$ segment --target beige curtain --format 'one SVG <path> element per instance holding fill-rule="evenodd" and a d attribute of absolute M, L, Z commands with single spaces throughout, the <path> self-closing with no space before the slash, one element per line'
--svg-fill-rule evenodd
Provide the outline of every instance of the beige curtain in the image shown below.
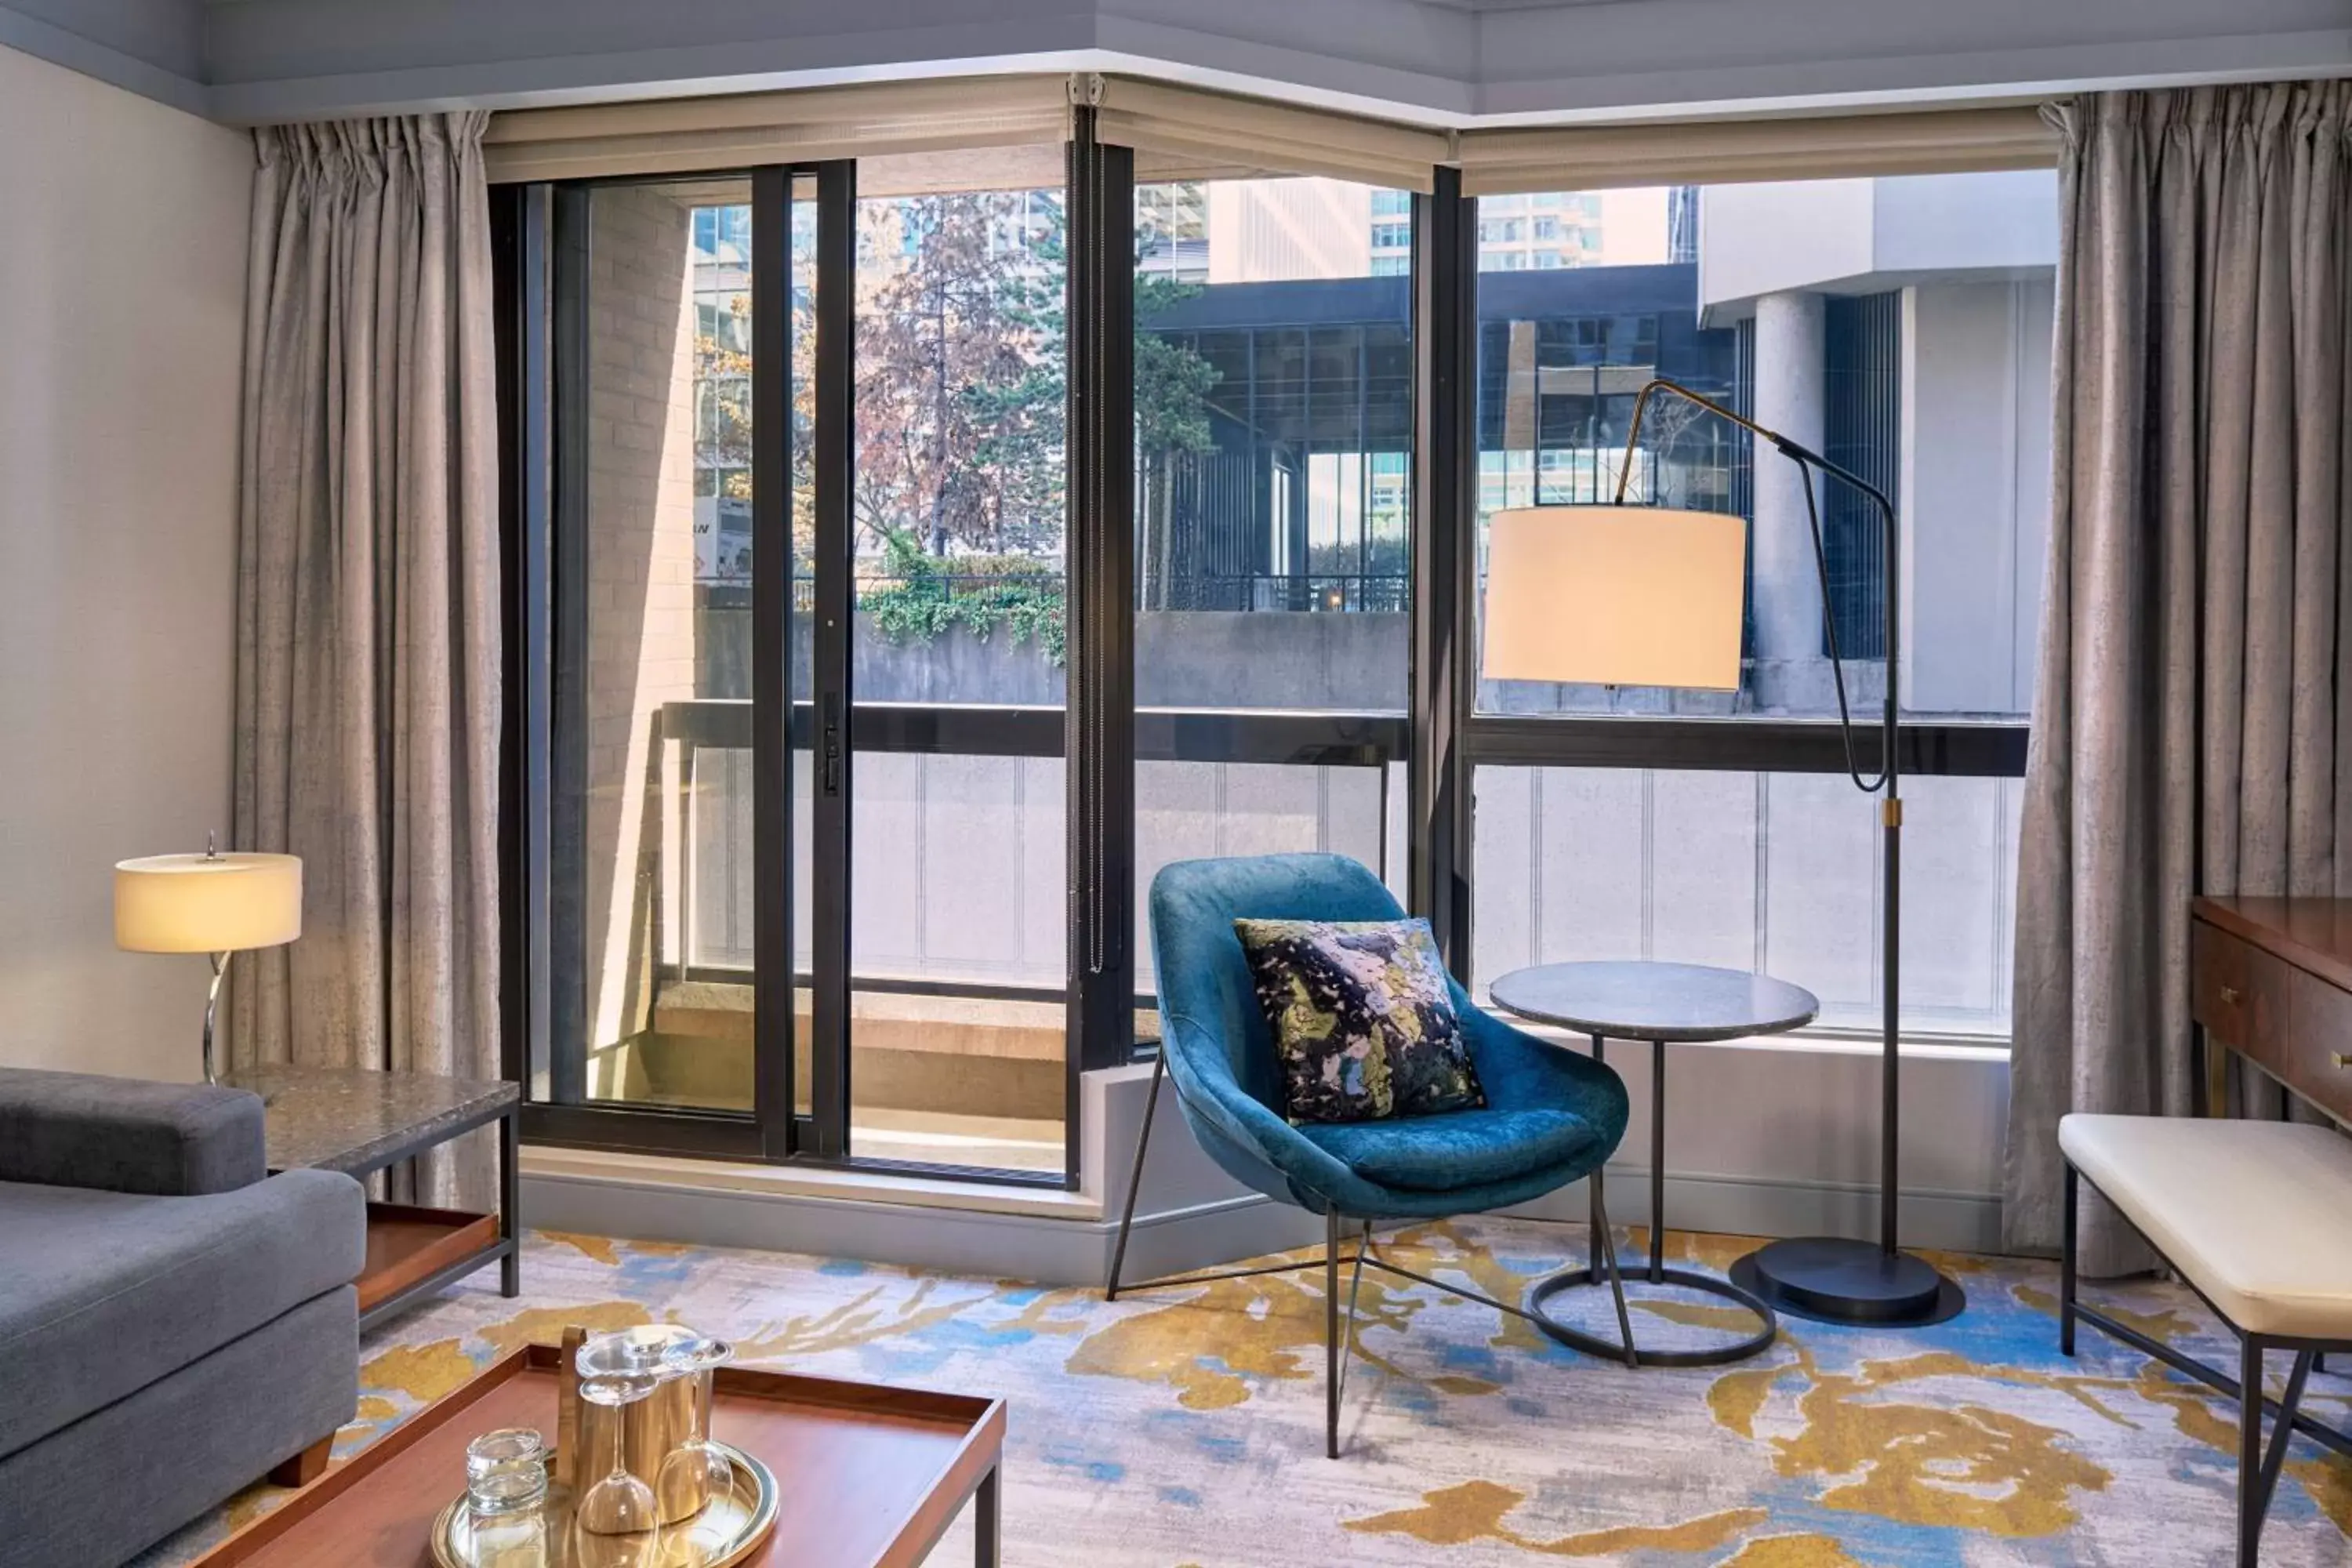
<path fill-rule="evenodd" d="M 2060 1240 L 2062 1171 L 2054 1127 L 2067 1110 L 2188 1115 L 2193 1104 L 2186 923 L 2194 893 L 2352 895 L 2352 513 L 2348 329 L 2352 317 L 2352 82 L 2086 96 L 2052 111 L 2063 135 L 2053 507 L 2040 678 L 2023 802 L 2005 1233 L 2014 1249 L 2050 1249 Z M 2084 1213 L 2085 1268 L 2110 1274 L 2147 1267 L 2150 1257 L 2102 1204 Z"/>
<path fill-rule="evenodd" d="M 305 931 L 294 945 L 242 957 L 230 1031 L 233 1059 L 499 1076 L 498 785 L 500 699 L 498 497 L 491 268 L 481 137 L 487 115 L 467 112 L 260 131 L 249 268 L 241 491 L 235 831 L 239 847 L 295 853 L 305 860 Z M 495 1194 L 492 1146 L 479 1134 L 393 1174 L 392 1197 L 487 1208 Z"/>

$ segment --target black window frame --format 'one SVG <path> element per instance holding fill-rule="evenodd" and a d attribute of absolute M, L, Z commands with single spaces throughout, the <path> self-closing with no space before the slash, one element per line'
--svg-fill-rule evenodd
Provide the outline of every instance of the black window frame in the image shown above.
<path fill-rule="evenodd" d="M 1155 1002 L 1135 984 L 1134 765 L 1142 759 L 1405 768 L 1408 906 L 1431 919 L 1448 964 L 1467 982 L 1472 948 L 1473 778 L 1484 765 L 1842 773 L 1845 757 L 1834 721 L 1479 714 L 1475 710 L 1480 223 L 1457 170 L 1434 169 L 1431 191 L 1411 195 L 1409 708 L 1403 712 L 1192 711 L 1135 707 L 1132 389 L 1135 174 L 1132 151 L 1097 141 L 1093 110 L 1079 107 L 1068 152 L 1070 699 L 1057 710 L 850 703 L 846 572 L 835 571 L 834 631 L 819 635 L 817 687 L 807 700 L 668 704 L 661 721 L 686 744 L 749 741 L 789 803 L 792 752 L 823 747 L 829 700 L 857 727 L 853 749 L 1066 759 L 1070 781 L 1069 971 L 1062 992 L 961 985 L 971 994 L 1059 996 L 1068 1004 L 1064 1171 L 1029 1173 L 863 1159 L 846 1143 L 848 992 L 895 984 L 855 975 L 847 951 L 848 806 L 820 813 L 814 854 L 830 858 L 842 907 L 816 911 L 843 948 L 805 975 L 792 962 L 790 830 L 758 837 L 755 1007 L 762 1047 L 751 1113 L 580 1103 L 577 1056 L 553 1047 L 581 1025 L 550 935 L 562 884 L 551 874 L 566 825 L 567 763 L 551 743 L 585 649 L 554 606 L 555 584 L 576 562 L 584 468 L 585 298 L 564 279 L 584 276 L 585 191 L 639 179 L 493 185 L 491 220 L 497 296 L 507 699 L 501 787 L 505 1075 L 526 1085 L 523 1134 L 531 1142 L 1074 1189 L 1078 1185 L 1082 1073 L 1139 1059 L 1133 1016 Z M 848 437 L 855 271 L 854 161 L 701 172 L 752 179 L 754 274 L 787 277 L 788 206 L 796 180 L 815 179 L 819 209 L 817 501 L 820 552 L 845 551 L 854 447 Z M 1898 731 L 1906 773 L 2021 778 L 2029 721 L 1906 721 Z M 754 318 L 754 467 L 783 471 L 790 386 L 787 323 Z M 793 1114 L 792 989 L 823 975 L 816 1037 L 840 1041 L 841 1059 L 812 1071 L 812 1115 Z M 757 662 L 781 668 L 793 609 L 790 579 L 754 588 Z M 789 485 L 754 487 L 755 560 L 789 559 Z"/>

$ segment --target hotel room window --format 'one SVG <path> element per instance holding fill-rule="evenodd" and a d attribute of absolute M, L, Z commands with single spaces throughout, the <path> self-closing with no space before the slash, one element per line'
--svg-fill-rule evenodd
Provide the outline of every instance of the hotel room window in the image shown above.
<path fill-rule="evenodd" d="M 1885 594 L 1902 595 L 1899 705 L 1904 722 L 2021 726 L 2030 707 L 2047 500 L 2050 349 L 2056 246 L 2055 176 L 2037 171 L 1558 193 L 1533 205 L 1578 218 L 1560 266 L 1521 269 L 1519 252 L 1481 255 L 1477 410 L 1481 562 L 1486 519 L 1504 508 L 1585 505 L 1613 498 L 1636 395 L 1652 377 L 1667 378 L 1729 405 L 1867 477 L 1896 500 L 1904 561 L 1888 584 L 1877 514 L 1864 497 L 1830 480 L 1814 481 L 1828 564 L 1825 599 L 1794 465 L 1693 405 L 1654 400 L 1632 460 L 1629 500 L 1742 516 L 1749 541 L 1739 689 L 1722 692 L 1481 679 L 1475 711 L 1497 721 L 1643 718 L 1835 723 L 1825 618 L 1834 628 L 1866 769 L 1885 684 Z M 1474 972 L 1481 983 L 1521 963 L 1565 958 L 1670 957 L 1766 970 L 1818 992 L 1826 1025 L 1866 1025 L 1876 1016 L 1875 820 L 1841 774 L 1783 771 L 1694 771 L 1496 764 L 1475 769 Z M 1910 777 L 1903 921 L 1906 1029 L 2005 1037 L 2018 786 L 2013 777 Z"/>
<path fill-rule="evenodd" d="M 1139 896 L 1162 864 L 1183 858 L 1324 848 L 1350 855 L 1402 884 L 1402 750 L 1409 637 L 1412 413 L 1411 194 L 1328 178 L 1275 177 L 1138 184 L 1136 656 L 1139 746 L 1135 864 Z M 1170 243 L 1154 226 L 1175 190 L 1198 189 L 1207 217 L 1205 266 L 1198 281 L 1169 282 L 1152 264 Z M 1158 727 L 1183 738 L 1176 755 L 1153 751 L 1153 712 L 1209 710 L 1230 721 Z M 1146 910 L 1137 912 L 1138 991 L 1152 990 Z M 1329 761 L 1296 762 L 1302 747 Z"/>

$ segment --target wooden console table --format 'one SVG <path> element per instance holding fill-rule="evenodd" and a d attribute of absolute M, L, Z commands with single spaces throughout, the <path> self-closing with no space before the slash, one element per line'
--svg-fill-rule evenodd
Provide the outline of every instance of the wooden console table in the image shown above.
<path fill-rule="evenodd" d="M 2204 1074 L 2207 1115 L 2226 1113 L 2226 1060 L 2216 1044 L 2243 1055 L 2292 1091 L 2339 1120 L 2352 1120 L 2352 899 L 2197 898 L 2191 905 L 2191 1017 L 2205 1031 Z"/>

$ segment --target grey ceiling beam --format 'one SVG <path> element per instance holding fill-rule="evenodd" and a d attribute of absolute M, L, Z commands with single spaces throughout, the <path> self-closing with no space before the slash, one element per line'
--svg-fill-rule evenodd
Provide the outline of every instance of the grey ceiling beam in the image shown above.
<path fill-rule="evenodd" d="M 0 44 L 194 114 L 208 114 L 209 91 L 201 78 L 202 14 L 197 0 L 0 0 Z"/>
<path fill-rule="evenodd" d="M 2008 97 L 2202 80 L 2352 75 L 2352 0 L 0 0 L 0 41 L 231 124 L 465 106 L 524 107 L 1006 70 L 1123 70 L 1444 126 L 1557 123 Z"/>

